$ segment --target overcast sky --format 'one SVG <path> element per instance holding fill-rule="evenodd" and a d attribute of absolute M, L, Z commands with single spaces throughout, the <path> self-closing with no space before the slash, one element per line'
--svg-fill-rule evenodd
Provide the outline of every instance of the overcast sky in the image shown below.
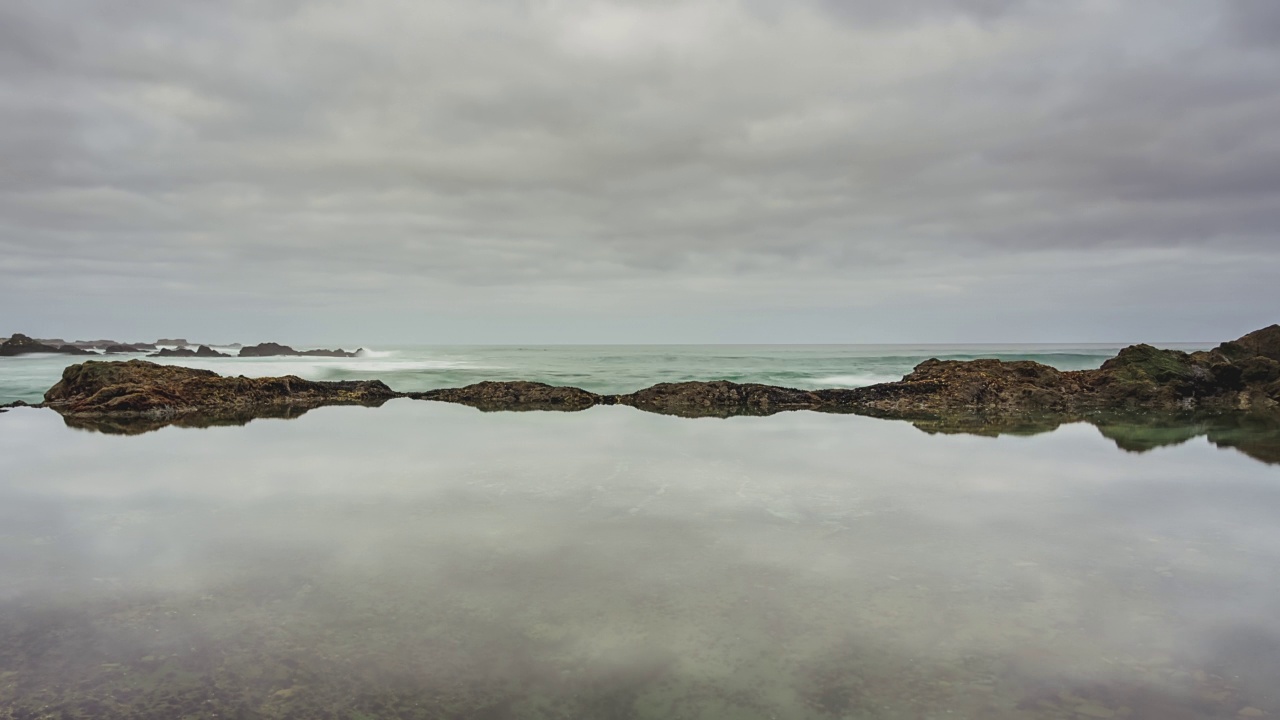
<path fill-rule="evenodd" d="M 0 333 L 139 339 L 176 334 L 215 341 L 482 342 L 788 342 L 1217 340 L 1280 321 L 1280 3 L 1273 0 L 184 0 L 6 0 L 0 11 Z"/>

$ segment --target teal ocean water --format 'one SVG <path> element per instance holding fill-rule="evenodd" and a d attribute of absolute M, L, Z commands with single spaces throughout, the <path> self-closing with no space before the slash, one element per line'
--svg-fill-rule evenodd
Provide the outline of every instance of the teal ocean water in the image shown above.
<path fill-rule="evenodd" d="M 371 348 L 359 358 L 249 358 L 156 360 L 162 362 L 209 369 L 225 375 L 274 376 L 291 374 L 312 380 L 381 379 L 396 390 L 407 392 L 460 386 L 484 380 L 527 380 L 580 387 L 598 393 L 626 393 L 658 383 L 694 380 L 724 380 L 770 384 L 800 388 L 855 387 L 898 379 L 927 358 L 966 360 L 977 358 L 1038 361 L 1065 370 L 1096 368 L 1120 349 L 1121 345 L 1090 344 L 1086 345 L 875 345 L 477 346 L 411 346 Z M 62 356 L 24 356 L 0 359 L 0 403 L 21 400 L 34 403 L 58 379 L 64 366 L 79 360 Z M 1182 349 L 1203 349 L 1208 345 L 1166 345 Z M 114 355 L 100 359 L 127 359 L 134 356 Z"/>

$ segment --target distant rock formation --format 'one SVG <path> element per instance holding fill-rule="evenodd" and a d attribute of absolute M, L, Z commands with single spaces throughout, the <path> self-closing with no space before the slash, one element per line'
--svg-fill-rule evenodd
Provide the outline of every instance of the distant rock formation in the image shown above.
<path fill-rule="evenodd" d="M 185 339 L 179 339 L 161 338 L 156 340 L 155 345 L 159 346 L 161 345 L 183 347 L 191 344 Z"/>
<path fill-rule="evenodd" d="M 288 346 L 271 342 L 250 346 L 241 347 L 238 357 L 264 357 L 287 356 L 312 357 L 341 357 L 346 358 L 357 357 L 363 350 L 358 350 L 350 352 L 341 349 L 329 350 L 322 349 L 302 351 L 298 351 Z"/>
<path fill-rule="evenodd" d="M 2 344 L 0 344 L 0 356 L 16 356 L 26 354 L 48 353 L 74 355 L 95 355 L 95 353 L 68 345 L 55 346 L 42 343 L 27 336 L 16 332 Z"/>
<path fill-rule="evenodd" d="M 106 346 L 103 350 L 104 354 L 123 354 L 140 352 L 138 348 L 131 345 L 113 344 Z"/>
<path fill-rule="evenodd" d="M 227 354 L 216 351 L 206 345 L 202 345 L 196 350 L 192 350 L 188 347 L 184 347 L 175 349 L 162 349 L 148 356 L 148 357 L 171 358 L 202 358 L 221 357 L 226 358 L 231 356 Z"/>

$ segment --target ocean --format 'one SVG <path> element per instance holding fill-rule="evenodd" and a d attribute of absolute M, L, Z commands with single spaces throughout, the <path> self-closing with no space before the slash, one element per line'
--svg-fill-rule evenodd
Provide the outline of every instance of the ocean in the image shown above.
<path fill-rule="evenodd" d="M 379 408 L 326 406 L 294 418 L 202 429 L 170 427 L 130 437 L 71 429 L 51 410 L 19 408 L 0 415 L 0 718 L 526 718 L 759 720 L 1086 719 L 1171 720 L 1280 716 L 1280 434 L 1261 426 L 1165 422 L 950 433 L 901 421 L 807 412 L 751 417 L 685 419 L 608 405 L 579 412 L 483 412 L 457 405 L 398 398 Z M 916 347 L 382 348 L 360 359 L 215 360 L 193 363 L 229 374 L 295 374 L 316 379 L 379 377 L 400 391 L 521 377 L 616 393 L 667 380 L 724 378 L 818 388 L 896 378 L 925 356 L 1033 358 L 1067 368 L 1097 366 L 1115 347 Z M 36 399 L 67 358 L 0 359 L 7 395 Z"/>
<path fill-rule="evenodd" d="M 358 358 L 262 358 L 150 359 L 157 362 L 209 369 L 224 375 L 267 376 L 294 375 L 311 380 L 350 380 L 381 379 L 396 391 L 409 392 L 460 386 L 484 380 L 530 380 L 556 385 L 572 385 L 601 394 L 628 393 L 661 382 L 696 380 L 731 380 L 809 389 L 860 386 L 897 380 L 923 360 L 931 358 L 963 360 L 982 358 L 1037 361 L 1065 370 L 1097 368 L 1123 346 L 1109 344 L 1037 345 L 820 345 L 436 346 L 372 347 Z M 58 379 L 64 366 L 82 360 L 65 356 L 35 355 L 0 359 L 0 403 L 16 401 L 37 402 Z M 141 353 L 81 359 L 120 360 L 147 357 Z M 1163 346 L 1188 350 L 1207 349 L 1209 344 L 1180 344 Z M 234 356 L 236 348 L 216 348 Z"/>

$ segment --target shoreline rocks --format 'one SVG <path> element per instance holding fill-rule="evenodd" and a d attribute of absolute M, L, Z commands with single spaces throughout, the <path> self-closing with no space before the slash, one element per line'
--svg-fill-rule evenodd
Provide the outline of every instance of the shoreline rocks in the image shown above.
<path fill-rule="evenodd" d="M 1096 370 L 1064 371 L 1030 361 L 924 361 L 899 381 L 849 389 L 808 390 L 724 381 L 664 383 L 626 394 L 600 395 L 580 388 L 523 381 L 487 381 L 463 387 L 400 394 L 378 381 L 313 382 L 294 377 L 249 379 L 224 377 L 208 371 L 144 362 L 89 362 L 65 368 L 62 381 L 48 391 L 45 405 L 78 423 L 143 419 L 158 424 L 240 423 L 256 417 L 292 416 L 321 405 L 344 404 L 377 405 L 398 397 L 463 404 L 485 411 L 579 411 L 598 405 L 624 405 L 648 412 L 687 417 L 760 416 L 795 410 L 853 414 L 910 421 L 925 431 L 988 434 L 1031 432 L 1069 422 L 1095 422 L 1099 414 L 1280 417 L 1280 325 L 1273 325 L 1207 351 L 1188 353 L 1139 345 L 1126 348 Z M 349 353 L 340 350 L 299 352 L 269 343 L 242 349 L 241 356 L 257 357 L 287 354 Z M 224 356 L 203 345 L 199 350 L 169 351 L 168 357 Z"/>

